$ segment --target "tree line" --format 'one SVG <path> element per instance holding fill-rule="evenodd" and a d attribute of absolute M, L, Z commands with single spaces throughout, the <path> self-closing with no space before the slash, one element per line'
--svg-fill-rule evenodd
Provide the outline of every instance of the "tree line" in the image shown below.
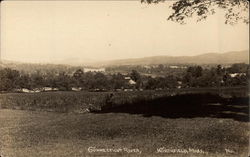
<path fill-rule="evenodd" d="M 176 75 L 170 74 L 170 75 L 154 77 L 140 74 L 137 70 L 133 70 L 129 73 L 125 75 L 118 72 L 113 74 L 108 73 L 96 72 L 84 72 L 80 69 L 76 70 L 73 74 L 69 74 L 65 72 L 55 73 L 53 71 L 45 73 L 42 73 L 38 71 L 29 74 L 21 72 L 20 71 L 8 68 L 4 68 L 0 69 L 0 91 L 14 91 L 18 89 L 27 89 L 32 90 L 37 89 L 41 90 L 46 87 L 63 91 L 69 91 L 75 88 L 82 90 L 111 90 L 134 89 L 157 90 L 163 89 L 182 88 L 189 88 L 193 87 L 197 88 L 202 87 L 221 87 L 240 86 L 244 86 L 248 85 L 249 77 L 249 69 L 250 69 L 248 64 L 234 64 L 231 66 L 226 68 L 219 65 L 216 67 L 208 68 L 204 68 L 200 66 L 190 66 L 184 71 L 182 75 Z"/>

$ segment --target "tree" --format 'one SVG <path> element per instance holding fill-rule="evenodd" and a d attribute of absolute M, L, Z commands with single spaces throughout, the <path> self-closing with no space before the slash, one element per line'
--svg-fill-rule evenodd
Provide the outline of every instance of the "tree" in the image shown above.
<path fill-rule="evenodd" d="M 115 89 L 122 89 L 124 86 L 125 88 L 126 82 L 123 75 L 119 73 L 117 74 L 112 75 L 111 84 L 112 82 L 112 88 Z"/>
<path fill-rule="evenodd" d="M 140 80 L 141 76 L 140 75 L 136 70 L 132 70 L 132 71 L 130 75 L 131 79 L 136 82 L 139 80 Z"/>
<path fill-rule="evenodd" d="M 178 82 L 176 77 L 172 75 L 168 75 L 170 76 L 166 76 L 165 79 L 165 87 L 170 88 L 176 88 L 178 86 Z"/>
<path fill-rule="evenodd" d="M 203 70 L 201 66 L 197 66 L 193 67 L 189 67 L 187 70 L 187 73 L 191 73 L 192 76 L 197 78 L 198 77 L 202 76 L 202 72 Z"/>
<path fill-rule="evenodd" d="M 110 83 L 109 85 L 107 77 L 102 73 L 100 72 L 97 72 L 94 76 L 94 81 L 93 79 L 94 83 L 93 81 L 93 87 L 96 89 L 105 89 L 109 88 Z"/>
<path fill-rule="evenodd" d="M 157 83 L 156 79 L 155 79 L 151 77 L 149 77 L 147 83 L 145 87 L 147 89 L 156 89 L 157 87 Z"/>
<path fill-rule="evenodd" d="M 222 79 L 223 79 L 221 75 L 218 74 L 218 70 L 220 67 L 221 66 L 217 66 L 217 68 L 214 68 L 214 67 L 210 69 L 204 69 L 202 73 L 202 76 L 197 78 L 195 81 L 195 86 L 198 87 L 219 87 L 221 84 Z"/>
<path fill-rule="evenodd" d="M 16 88 L 17 88 L 19 79 L 20 76 L 19 71 L 10 69 L 8 68 L 4 68 L 6 69 L 0 70 L 0 91 L 10 91 Z"/>
<path fill-rule="evenodd" d="M 137 89 L 141 87 L 141 83 L 142 83 L 141 81 L 141 77 L 140 72 L 139 74 L 136 70 L 132 70 L 131 74 L 130 75 L 131 79 L 136 82 L 136 87 Z"/>
<path fill-rule="evenodd" d="M 235 63 L 237 64 L 233 64 L 231 67 L 227 68 L 227 71 L 230 73 L 246 73 L 249 67 L 249 65 L 244 63 Z"/>
<path fill-rule="evenodd" d="M 186 24 L 185 20 L 196 15 L 197 17 L 197 21 L 200 21 L 205 19 L 210 15 L 211 15 L 215 14 L 218 9 L 223 10 L 224 10 L 225 16 L 225 23 L 228 24 L 235 24 L 241 21 L 244 23 L 249 24 L 249 0 L 178 0 L 170 7 L 173 9 L 173 13 L 168 17 L 168 20 L 171 20 L 182 24 Z M 168 0 L 141 0 L 142 4 L 144 2 L 149 4 L 154 3 L 164 2 Z"/>
<path fill-rule="evenodd" d="M 30 86 L 31 81 L 30 76 L 28 74 L 24 74 L 20 76 L 18 85 L 20 89 L 21 88 L 31 89 L 31 84 Z"/>
<path fill-rule="evenodd" d="M 222 65 L 218 65 L 216 71 L 217 75 L 220 75 L 221 76 L 223 72 L 223 70 L 221 66 Z"/>
<path fill-rule="evenodd" d="M 40 71 L 37 71 L 30 76 L 31 80 L 31 88 L 33 89 L 38 88 L 39 89 L 43 88 L 45 84 L 45 80 L 43 76 Z"/>
<path fill-rule="evenodd" d="M 83 86 L 84 82 L 84 78 L 83 80 L 84 76 L 84 72 L 80 69 L 79 69 L 75 71 L 73 75 L 73 78 L 74 84 L 76 87 L 80 87 Z"/>
<path fill-rule="evenodd" d="M 57 80 L 56 72 L 52 70 L 50 72 L 49 70 L 46 74 L 44 78 L 45 84 L 46 87 L 50 87 L 54 89 L 55 88 L 57 88 L 56 80 Z"/>
<path fill-rule="evenodd" d="M 60 72 L 56 79 L 56 84 L 60 91 L 61 90 L 66 91 L 70 91 L 72 87 L 72 84 L 70 76 L 69 76 L 64 72 Z"/>
<path fill-rule="evenodd" d="M 190 72 L 186 72 L 186 73 L 183 78 L 182 81 L 186 87 L 191 87 L 192 86 L 193 78 L 191 73 Z"/>
<path fill-rule="evenodd" d="M 164 65 L 160 64 L 159 63 L 158 68 L 159 72 L 163 72 L 164 70 Z"/>
<path fill-rule="evenodd" d="M 79 69 L 75 71 L 73 75 L 73 76 L 75 79 L 79 79 L 83 76 L 84 72 L 80 69 Z"/>
<path fill-rule="evenodd" d="M 83 89 L 93 89 L 94 87 L 94 74 L 91 72 L 86 72 L 84 75 L 82 86 Z"/>

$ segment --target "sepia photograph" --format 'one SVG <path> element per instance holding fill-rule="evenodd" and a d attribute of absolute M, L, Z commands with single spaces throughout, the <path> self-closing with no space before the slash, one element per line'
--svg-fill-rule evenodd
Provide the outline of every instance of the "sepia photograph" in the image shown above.
<path fill-rule="evenodd" d="M 245 157 L 250 156 L 249 144 L 250 134 L 249 112 L 250 82 L 249 47 L 249 0 L 65 0 L 0 0 L 0 157 L 184 157 Z"/>

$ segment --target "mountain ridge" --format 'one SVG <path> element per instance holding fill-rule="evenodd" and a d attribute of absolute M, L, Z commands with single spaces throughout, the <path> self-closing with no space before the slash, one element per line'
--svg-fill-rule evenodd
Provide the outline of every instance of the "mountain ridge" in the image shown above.
<path fill-rule="evenodd" d="M 109 66 L 130 65 L 143 65 L 164 64 L 226 64 L 241 63 L 245 63 L 249 64 L 249 50 L 245 50 L 243 51 L 234 51 L 223 53 L 208 53 L 192 56 L 167 56 L 163 55 L 159 56 L 155 56 L 139 58 L 135 58 L 121 59 L 104 61 L 86 62 L 78 62 L 72 63 L 72 61 L 68 62 L 64 60 L 60 62 L 48 63 L 29 63 L 32 64 L 53 64 L 60 65 L 81 66 L 85 66 L 104 67 Z M 2 60 L 2 63 L 24 64 L 27 62 L 14 61 L 6 60 Z"/>
<path fill-rule="evenodd" d="M 244 50 L 246 51 L 235 51 L 223 53 L 210 53 L 202 54 L 194 56 L 156 56 L 140 58 L 124 59 L 114 60 L 99 62 L 93 63 L 100 66 L 117 65 L 140 65 L 161 64 L 226 64 L 241 63 L 245 63 L 249 64 L 249 50 Z"/>

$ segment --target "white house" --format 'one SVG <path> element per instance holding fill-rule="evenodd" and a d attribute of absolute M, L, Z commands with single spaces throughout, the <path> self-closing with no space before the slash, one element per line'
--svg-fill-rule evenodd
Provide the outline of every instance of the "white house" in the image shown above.
<path fill-rule="evenodd" d="M 52 91 L 54 89 L 50 87 L 45 87 L 44 86 L 43 91 Z"/>
<path fill-rule="evenodd" d="M 132 77 L 127 76 L 123 79 L 127 80 L 130 85 L 135 85 L 137 83 L 135 81 L 130 78 Z"/>
<path fill-rule="evenodd" d="M 22 87 L 21 92 L 28 93 L 38 93 L 42 91 L 38 89 L 36 89 L 31 90 L 24 88 L 23 88 Z"/>
<path fill-rule="evenodd" d="M 44 86 L 43 91 L 58 91 L 60 89 L 57 88 L 45 87 Z"/>
<path fill-rule="evenodd" d="M 72 91 L 81 91 L 83 89 L 81 87 L 77 88 L 79 87 L 72 87 Z"/>
<path fill-rule="evenodd" d="M 136 83 L 134 80 L 130 79 L 128 83 L 131 85 L 135 85 Z"/>
<path fill-rule="evenodd" d="M 105 72 L 105 68 L 84 68 L 84 72 Z"/>
<path fill-rule="evenodd" d="M 178 66 L 168 66 L 173 69 L 180 68 Z"/>
<path fill-rule="evenodd" d="M 237 76 L 245 76 L 247 74 L 245 73 L 233 73 L 228 75 L 231 75 L 229 76 L 233 78 Z"/>

